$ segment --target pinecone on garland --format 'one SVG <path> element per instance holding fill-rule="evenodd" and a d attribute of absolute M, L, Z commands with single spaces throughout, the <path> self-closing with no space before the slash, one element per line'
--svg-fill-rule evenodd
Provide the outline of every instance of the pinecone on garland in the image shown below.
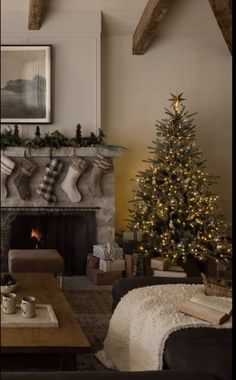
<path fill-rule="evenodd" d="M 16 142 L 19 142 L 20 140 L 19 132 L 19 128 L 18 125 L 16 125 L 14 126 L 14 130 L 13 134 Z"/>
<path fill-rule="evenodd" d="M 37 125 L 35 135 L 36 137 L 40 137 L 41 136 L 40 127 L 38 126 Z"/>
<path fill-rule="evenodd" d="M 81 131 L 81 126 L 79 123 L 76 127 L 76 136 L 75 140 L 78 145 L 81 145 L 81 136 L 82 138 Z"/>

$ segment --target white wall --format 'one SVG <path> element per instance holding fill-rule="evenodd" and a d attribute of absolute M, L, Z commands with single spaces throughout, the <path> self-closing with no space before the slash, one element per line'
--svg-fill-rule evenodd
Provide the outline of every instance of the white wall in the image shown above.
<path fill-rule="evenodd" d="M 170 92 L 184 92 L 185 104 L 189 111 L 198 113 L 195 118 L 197 142 L 202 148 L 208 171 L 221 177 L 214 189 L 221 197 L 223 211 L 227 217 L 227 221 L 231 223 L 231 122 L 232 105 L 231 92 L 231 56 L 209 4 L 208 0 L 180 0 L 173 4 L 161 26 L 156 40 L 145 54 L 140 56 L 132 55 L 132 36 L 114 36 L 103 38 L 102 45 L 102 125 L 109 142 L 126 146 L 129 150 L 116 163 L 117 230 L 125 229 L 126 224 L 125 220 L 128 216 L 129 200 L 133 198 L 131 190 L 133 185 L 130 179 L 135 177 L 137 171 L 146 166 L 142 161 L 150 156 L 147 148 L 155 137 L 155 121 L 161 119 L 165 116 L 164 107 L 170 107 L 168 100 Z"/>
<path fill-rule="evenodd" d="M 155 122 L 165 116 L 164 108 L 169 106 L 169 92 L 183 91 L 186 98 L 185 105 L 190 112 L 198 112 L 195 118 L 197 137 L 197 141 L 201 146 L 206 159 L 208 171 L 221 176 L 215 190 L 221 196 L 223 209 L 228 221 L 231 222 L 231 113 L 232 107 L 231 84 L 232 80 L 231 69 L 231 56 L 211 9 L 208 0 L 179 0 L 171 3 L 169 10 L 158 31 L 158 36 L 148 51 L 142 56 L 132 56 L 132 36 L 103 36 L 102 43 L 102 127 L 106 134 L 108 142 L 126 146 L 130 151 L 115 161 L 116 169 L 117 230 L 125 228 L 132 183 L 130 179 L 135 177 L 136 172 L 146 165 L 141 161 L 149 156 L 147 148 L 155 136 Z M 54 121 L 52 125 L 42 127 L 44 131 L 57 129 L 69 136 L 73 136 L 78 122 L 82 125 L 83 134 L 98 130 L 100 124 L 100 40 L 101 22 L 100 11 L 79 12 L 75 9 L 60 11 L 54 10 L 48 13 L 41 29 L 37 31 L 27 31 L 27 18 L 28 0 L 15 1 L 12 7 L 13 0 L 4 0 L 2 11 L 2 43 L 50 44 L 54 45 L 53 69 Z M 35 128 L 24 126 L 24 136 L 32 134 Z M 19 11 L 14 9 L 19 3 Z"/>
<path fill-rule="evenodd" d="M 52 58 L 52 107 L 53 121 L 51 125 L 42 125 L 41 132 L 45 132 L 59 130 L 67 136 L 72 138 L 75 134 L 76 126 L 79 122 L 82 127 L 82 135 L 87 136 L 92 132 L 97 133 L 101 125 L 101 96 L 100 92 L 101 86 L 100 82 L 101 74 L 100 60 L 101 52 L 100 40 L 101 26 L 101 12 L 97 11 L 78 11 L 75 9 L 71 10 L 58 11 L 54 10 L 48 13 L 40 30 L 34 31 L 28 30 L 28 1 L 18 1 L 18 3 L 4 2 L 1 13 L 2 29 L 2 33 L 1 44 L 27 44 L 31 45 L 44 44 L 48 44 L 53 45 Z M 35 130 L 35 126 L 22 125 L 22 131 L 23 137 L 29 137 L 34 135 Z"/>

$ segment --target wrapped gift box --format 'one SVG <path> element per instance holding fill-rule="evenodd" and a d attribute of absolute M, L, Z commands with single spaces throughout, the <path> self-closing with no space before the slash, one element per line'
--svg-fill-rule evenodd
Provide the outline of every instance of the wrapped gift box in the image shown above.
<path fill-rule="evenodd" d="M 124 231 L 123 234 L 123 239 L 126 240 L 135 241 L 139 241 L 139 242 L 143 240 L 143 233 L 138 231 Z"/>
<path fill-rule="evenodd" d="M 107 248 L 108 252 L 109 260 L 113 261 L 118 260 L 122 260 L 123 258 L 123 248 L 119 247 L 117 243 L 107 243 Z"/>
<path fill-rule="evenodd" d="M 99 265 L 99 269 L 104 271 L 105 272 L 120 271 L 124 271 L 125 269 L 125 260 L 122 259 L 113 261 L 107 261 L 100 259 Z"/>
<path fill-rule="evenodd" d="M 91 268 L 99 268 L 99 259 L 97 257 L 90 254 L 88 254 L 87 257 L 87 265 Z"/>
<path fill-rule="evenodd" d="M 120 271 L 109 272 L 105 272 L 101 270 L 98 268 L 89 268 L 87 265 L 86 269 L 86 273 L 88 277 L 94 284 L 99 285 L 111 285 L 117 280 L 123 277 L 122 272 Z"/>
<path fill-rule="evenodd" d="M 125 264 L 126 276 L 129 277 L 133 277 L 133 255 L 131 254 L 125 254 Z"/>
<path fill-rule="evenodd" d="M 161 270 L 168 270 L 168 268 L 169 268 L 171 264 L 169 260 L 167 259 L 169 258 L 156 257 L 151 259 L 151 268 Z"/>
<path fill-rule="evenodd" d="M 140 242 L 136 241 L 129 241 L 123 240 L 122 244 L 121 242 L 123 248 L 124 254 L 132 254 L 137 251 L 138 251 L 140 244 Z"/>
<path fill-rule="evenodd" d="M 94 245 L 93 248 L 93 255 L 100 259 L 107 260 L 108 260 L 108 254 L 107 245 L 105 244 L 101 245 Z"/>
<path fill-rule="evenodd" d="M 97 257 L 102 260 L 108 261 L 108 260 L 112 261 L 119 260 L 123 259 L 123 248 L 119 247 L 117 243 L 105 243 L 107 244 L 99 245 L 94 245 L 93 248 L 93 255 Z"/>

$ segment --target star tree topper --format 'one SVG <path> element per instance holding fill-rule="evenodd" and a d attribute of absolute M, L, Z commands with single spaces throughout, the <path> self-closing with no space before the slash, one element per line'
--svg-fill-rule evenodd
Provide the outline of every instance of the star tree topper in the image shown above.
<path fill-rule="evenodd" d="M 175 95 L 171 93 L 170 93 L 172 97 L 173 98 L 167 99 L 172 102 L 171 106 L 172 106 L 177 110 L 175 111 L 179 111 L 180 110 L 181 102 L 186 99 L 182 97 L 183 93 L 183 92 Z"/>

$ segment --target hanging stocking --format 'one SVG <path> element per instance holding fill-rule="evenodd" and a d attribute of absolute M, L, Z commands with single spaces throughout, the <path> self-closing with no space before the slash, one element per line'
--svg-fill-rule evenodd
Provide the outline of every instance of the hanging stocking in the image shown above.
<path fill-rule="evenodd" d="M 78 179 L 84 171 L 87 166 L 87 162 L 76 156 L 74 157 L 73 157 L 64 180 L 62 181 L 61 186 L 62 190 L 66 193 L 70 201 L 76 203 L 80 201 L 81 199 L 81 195 L 77 188 L 76 184 Z"/>
<path fill-rule="evenodd" d="M 43 199 L 44 199 L 49 203 L 55 203 L 56 201 L 56 197 L 54 193 L 54 186 L 57 175 L 58 175 L 62 168 L 62 163 L 59 159 L 53 158 L 47 166 L 45 170 L 45 175 L 43 179 L 43 182 L 39 185 L 37 189 L 37 193 L 41 195 Z"/>
<path fill-rule="evenodd" d="M 26 200 L 30 199 L 30 192 L 29 185 L 30 179 L 32 175 L 36 168 L 36 165 L 29 160 L 24 158 L 20 164 L 20 168 L 17 175 L 14 180 L 14 183 L 22 200 Z"/>
<path fill-rule="evenodd" d="M 6 198 L 8 194 L 7 187 L 7 177 L 10 176 L 15 165 L 15 163 L 5 156 L 1 156 L 1 198 Z"/>
<path fill-rule="evenodd" d="M 101 180 L 104 173 L 112 167 L 112 161 L 109 159 L 104 158 L 101 154 L 97 154 L 95 159 L 94 164 L 90 178 L 89 189 L 94 197 L 101 197 L 102 195 L 101 184 Z"/>

